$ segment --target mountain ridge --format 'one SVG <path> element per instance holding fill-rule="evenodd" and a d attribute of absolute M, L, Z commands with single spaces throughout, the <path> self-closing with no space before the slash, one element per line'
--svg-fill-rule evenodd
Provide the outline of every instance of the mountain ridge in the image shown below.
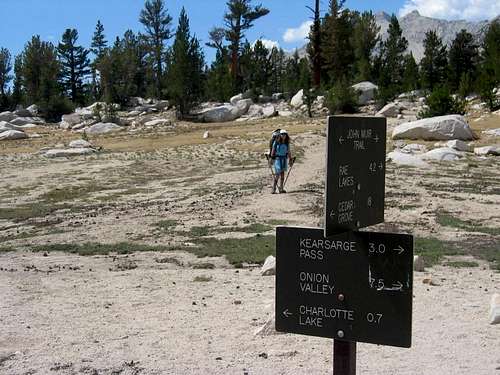
<path fill-rule="evenodd" d="M 400 25 L 403 31 L 403 36 L 409 41 L 408 52 L 412 53 L 417 63 L 424 57 L 424 49 L 423 42 L 425 38 L 425 33 L 431 30 L 435 30 L 437 34 L 443 41 L 445 45 L 450 46 L 457 33 L 464 29 L 473 35 L 477 43 L 481 43 L 483 39 L 488 26 L 493 22 L 500 22 L 500 14 L 490 21 L 447 20 L 423 16 L 416 10 L 415 10 L 402 17 L 398 17 Z M 380 11 L 374 14 L 377 24 L 380 28 L 380 35 L 384 41 L 388 35 L 388 31 L 391 15 L 383 11 Z M 300 58 L 306 56 L 307 52 L 307 44 L 298 50 Z M 293 51 L 290 56 L 295 52 Z"/>

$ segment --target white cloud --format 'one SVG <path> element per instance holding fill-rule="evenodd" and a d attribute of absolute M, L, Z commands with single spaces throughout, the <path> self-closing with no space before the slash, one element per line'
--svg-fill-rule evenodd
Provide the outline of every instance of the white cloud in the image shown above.
<path fill-rule="evenodd" d="M 266 48 L 270 50 L 275 47 L 278 48 L 280 47 L 279 43 L 276 41 L 265 39 L 259 39 L 263 44 Z M 252 47 L 256 45 L 254 44 L 258 41 L 256 40 L 252 45 Z"/>
<path fill-rule="evenodd" d="M 295 42 L 303 41 L 308 37 L 310 30 L 311 27 L 313 23 L 312 21 L 305 21 L 297 28 L 290 28 L 286 30 L 283 36 L 283 40 L 288 43 Z"/>
<path fill-rule="evenodd" d="M 478 20 L 491 19 L 500 14 L 500 0 L 406 0 L 405 5 L 399 10 L 400 16 L 404 16 L 412 11 L 417 10 L 421 15 L 430 17 L 446 19 L 453 19 Z"/>

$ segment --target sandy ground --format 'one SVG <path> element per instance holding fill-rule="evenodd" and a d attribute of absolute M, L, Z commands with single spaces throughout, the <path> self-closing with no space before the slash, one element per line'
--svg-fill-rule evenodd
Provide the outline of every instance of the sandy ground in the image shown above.
<path fill-rule="evenodd" d="M 200 141 L 204 129 L 196 129 L 189 137 L 183 134 L 104 137 L 94 140 L 113 152 L 69 160 L 46 160 L 32 153 L 24 143 L 21 154 L 5 148 L 0 153 L 3 164 L 0 191 L 0 210 L 21 208 L 37 214 L 0 219 L 0 246 L 16 247 L 17 251 L 0 254 L 0 374 L 326 374 L 332 372 L 332 340 L 281 334 L 258 335 L 254 334 L 273 316 L 274 277 L 262 277 L 256 264 L 235 270 L 223 258 L 201 259 L 180 251 L 85 257 L 54 252 L 46 254 L 29 252 L 31 245 L 88 242 L 114 243 L 129 241 L 172 248 L 192 239 L 178 232 L 197 226 L 228 229 L 216 235 L 220 238 L 246 236 L 233 228 L 273 220 L 294 225 L 321 226 L 324 170 L 324 123 L 293 121 L 280 123 L 275 120 L 259 124 L 236 124 L 213 127 L 210 141 Z M 472 268 L 436 266 L 414 276 L 413 348 L 400 349 L 364 344 L 358 344 L 358 373 L 363 374 L 465 374 L 484 375 L 500 374 L 500 326 L 487 325 L 490 296 L 500 288 L 500 274 L 483 261 L 467 257 L 480 265 Z M 498 159 L 469 158 L 456 164 L 436 165 L 425 171 L 388 165 L 386 223 L 376 228 L 401 231 L 471 244 L 471 254 L 484 243 L 499 244 L 499 236 L 440 226 L 436 221 L 436 213 L 444 209 L 463 219 L 473 218 L 476 223 L 500 229 L 500 165 Z M 270 196 L 268 171 L 261 155 L 271 129 L 285 126 L 291 131 L 300 159 L 289 182 L 288 195 Z M 153 229 L 160 220 L 175 220 L 176 235 Z M 199 262 L 211 262 L 215 269 L 194 269 Z M 157 262 L 165 256 L 177 258 L 179 262 Z M 136 269 L 122 270 L 120 264 L 136 264 Z M 145 148 L 152 140 L 163 147 Z M 54 208 L 41 215 L 34 208 L 41 209 Z M 70 196 L 55 195 L 69 188 Z M 432 285 L 423 283 L 424 279 L 432 279 Z"/>
<path fill-rule="evenodd" d="M 0 272 L 1 315 L 0 360 L 2 374 L 239 374 L 329 374 L 332 366 L 332 340 L 285 334 L 261 336 L 253 334 L 273 313 L 274 277 L 262 277 L 256 268 L 237 270 L 232 269 L 196 270 L 169 265 L 161 266 L 153 261 L 159 254 L 150 253 L 130 256 L 138 265 L 136 270 L 117 272 L 110 271 L 119 260 L 112 257 L 82 257 L 52 254 L 48 256 L 18 253 L 0 257 L 0 268 L 15 268 L 18 272 Z M 479 269 L 454 269 L 439 267 L 415 275 L 413 333 L 413 347 L 409 350 L 358 343 L 358 368 L 360 374 L 463 374 L 490 375 L 500 372 L 500 328 L 487 323 L 487 307 L 491 292 L 500 285 L 500 275 L 483 266 Z M 431 286 L 421 281 L 430 277 L 438 286 Z M 195 276 L 204 276 L 211 281 L 195 282 Z M 178 254 L 180 259 L 187 260 L 190 255 Z"/>

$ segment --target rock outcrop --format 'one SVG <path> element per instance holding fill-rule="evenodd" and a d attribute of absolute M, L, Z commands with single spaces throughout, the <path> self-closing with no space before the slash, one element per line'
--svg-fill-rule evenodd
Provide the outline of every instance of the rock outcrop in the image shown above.
<path fill-rule="evenodd" d="M 377 116 L 389 117 L 396 118 L 400 113 L 400 108 L 394 103 L 389 103 L 380 110 L 377 114 Z"/>
<path fill-rule="evenodd" d="M 396 127 L 393 132 L 392 137 L 395 140 L 399 139 L 428 140 L 474 140 L 476 137 L 463 116 L 457 115 L 448 115 L 439 117 L 427 118 L 416 121 L 404 123 Z"/>
<path fill-rule="evenodd" d="M 396 150 L 397 151 L 390 152 L 387 156 L 388 160 L 398 165 L 408 166 L 421 168 L 425 168 L 429 167 L 429 164 L 422 160 L 423 159 L 419 156 L 408 153 L 403 152 Z"/>
<path fill-rule="evenodd" d="M 304 103 L 304 90 L 302 89 L 294 95 L 291 100 L 290 105 L 294 108 L 296 109 L 301 107 Z"/>
<path fill-rule="evenodd" d="M 114 132 L 123 130 L 124 128 L 120 126 L 113 123 L 98 123 L 89 127 L 85 130 L 85 133 L 92 134 L 102 134 Z"/>
<path fill-rule="evenodd" d="M 359 93 L 358 103 L 361 105 L 365 105 L 369 102 L 373 100 L 374 100 L 376 93 L 379 87 L 371 82 L 366 81 L 355 84 L 351 87 Z"/>
<path fill-rule="evenodd" d="M 15 130 L 6 130 L 2 132 L 0 132 L 0 141 L 7 140 L 13 140 L 24 139 L 29 138 L 27 134 L 21 131 Z"/>
<path fill-rule="evenodd" d="M 43 156 L 51 158 L 81 156 L 88 155 L 96 153 L 96 150 L 92 148 L 70 148 L 66 149 L 55 149 L 47 150 L 47 151 L 43 153 Z"/>
<path fill-rule="evenodd" d="M 247 112 L 250 106 L 247 107 L 248 102 L 246 102 L 238 106 L 234 106 L 230 104 L 225 104 L 221 106 L 205 109 L 197 113 L 198 118 L 202 121 L 207 123 L 226 122 L 233 121 L 239 118 Z M 241 101 L 236 104 L 238 104 L 243 101 Z"/>
<path fill-rule="evenodd" d="M 479 156 L 488 156 L 486 155 L 500 156 L 500 145 L 495 145 L 493 146 L 487 146 L 476 148 L 474 150 L 474 154 L 478 155 Z"/>
<path fill-rule="evenodd" d="M 460 152 L 459 152 L 454 149 L 446 147 L 437 148 L 430 151 L 422 155 L 422 159 L 426 160 L 443 161 L 455 161 L 461 159 L 464 155 Z"/>

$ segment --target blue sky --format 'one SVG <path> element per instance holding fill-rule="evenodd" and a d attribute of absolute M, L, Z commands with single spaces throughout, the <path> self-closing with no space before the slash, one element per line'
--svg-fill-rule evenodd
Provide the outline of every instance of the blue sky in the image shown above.
<path fill-rule="evenodd" d="M 0 8 L 4 16 L 0 25 L 0 47 L 6 47 L 15 55 L 21 51 L 25 43 L 35 34 L 39 34 L 43 39 L 57 43 L 66 28 L 76 28 L 80 35 L 80 44 L 88 47 L 98 19 L 103 23 L 108 41 L 112 41 L 116 36 L 121 35 L 128 29 L 142 32 L 142 26 L 137 20 L 145 0 L 0 0 Z M 352 9 L 362 10 L 371 9 L 375 12 L 382 10 L 391 13 L 401 14 L 416 9 L 426 15 L 447 18 L 466 18 L 475 19 L 488 18 L 500 13 L 500 0 L 387 0 L 381 1 L 347 0 L 346 6 Z M 271 10 L 269 15 L 257 21 L 254 28 L 247 34 L 247 38 L 252 42 L 260 38 L 277 42 L 285 49 L 291 50 L 304 44 L 300 26 L 305 29 L 304 24 L 311 15 L 305 7 L 315 2 L 311 0 L 261 0 L 253 3 L 262 3 Z M 191 29 L 204 43 L 207 39 L 208 31 L 214 26 L 222 24 L 222 18 L 226 5 L 226 0 L 166 0 L 167 7 L 174 20 L 175 27 L 181 6 L 186 7 L 191 23 Z M 206 50 L 207 60 L 211 60 L 213 53 Z M 329 0 L 322 0 L 323 9 L 327 8 Z"/>

